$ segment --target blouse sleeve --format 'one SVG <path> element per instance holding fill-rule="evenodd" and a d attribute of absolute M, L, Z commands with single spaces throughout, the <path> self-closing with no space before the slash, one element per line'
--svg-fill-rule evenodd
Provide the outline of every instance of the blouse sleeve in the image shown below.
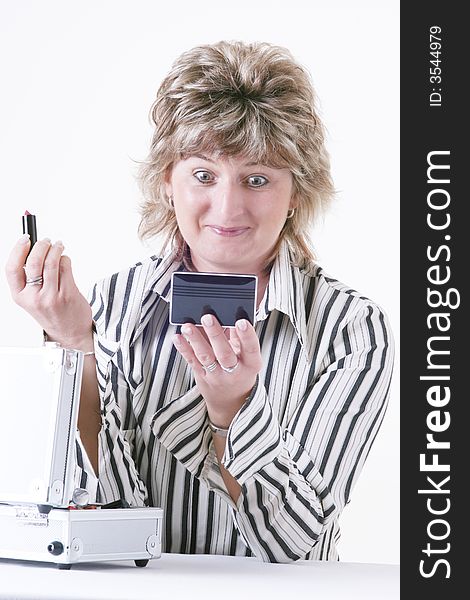
<path fill-rule="evenodd" d="M 120 316 L 121 312 L 112 307 L 114 293 L 108 293 L 113 284 L 113 279 L 100 282 L 94 286 L 89 300 L 92 308 L 97 379 L 100 399 L 101 427 L 98 437 L 98 478 L 95 474 L 79 435 L 76 440 L 76 462 L 75 485 L 87 489 L 90 495 L 90 500 L 105 503 L 124 498 L 131 506 L 145 506 L 147 498 L 146 486 L 140 478 L 134 461 L 135 453 L 134 441 L 136 424 L 132 409 L 132 396 L 137 384 L 125 375 L 118 332 L 121 325 L 113 319 L 113 314 Z"/>
<path fill-rule="evenodd" d="M 320 539 L 330 521 L 337 517 L 347 502 L 383 419 L 388 400 L 393 363 L 394 346 L 387 318 L 377 305 L 369 303 L 362 305 L 335 334 L 322 363 L 324 367 L 307 388 L 287 426 L 283 429 L 273 412 L 264 387 L 258 383 L 232 422 L 228 434 L 222 464 L 243 488 L 236 505 L 226 491 L 212 444 L 205 446 L 209 421 L 195 392 L 189 402 L 186 395 L 160 410 L 154 417 L 154 432 L 160 440 L 186 467 L 226 500 L 232 507 L 236 527 L 254 554 L 266 562 L 287 562 L 304 559 Z"/>

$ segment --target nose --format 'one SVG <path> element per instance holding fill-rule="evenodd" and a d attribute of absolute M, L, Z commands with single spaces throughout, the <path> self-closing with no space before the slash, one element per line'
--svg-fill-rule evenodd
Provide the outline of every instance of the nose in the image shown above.
<path fill-rule="evenodd" d="M 240 183 L 232 180 L 227 180 L 220 183 L 216 193 L 216 200 L 215 204 L 219 215 L 224 221 L 218 224 L 223 225 L 237 224 L 233 222 L 244 213 L 246 208 L 244 189 Z"/>

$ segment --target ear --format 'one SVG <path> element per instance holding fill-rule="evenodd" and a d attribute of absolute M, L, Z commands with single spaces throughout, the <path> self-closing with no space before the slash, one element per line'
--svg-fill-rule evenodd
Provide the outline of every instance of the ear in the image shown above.
<path fill-rule="evenodd" d="M 172 188 L 171 178 L 172 172 L 172 165 L 170 165 L 166 170 L 163 179 L 164 186 L 167 197 L 171 197 L 173 195 Z"/>
<path fill-rule="evenodd" d="M 289 209 L 296 209 L 299 205 L 299 203 L 300 201 L 297 193 L 294 193 L 291 198 Z"/>

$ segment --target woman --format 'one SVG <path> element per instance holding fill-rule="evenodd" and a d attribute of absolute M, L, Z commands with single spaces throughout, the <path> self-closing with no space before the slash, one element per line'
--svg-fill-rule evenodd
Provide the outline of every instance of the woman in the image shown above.
<path fill-rule="evenodd" d="M 132 505 L 161 506 L 164 510 L 163 550 L 167 552 L 253 555 L 271 563 L 304 559 L 337 559 L 338 521 L 382 421 L 387 404 L 393 359 L 393 342 L 386 317 L 375 303 L 325 274 L 315 262 L 308 235 L 315 217 L 334 195 L 322 125 L 315 108 L 314 93 L 308 76 L 285 49 L 269 45 L 221 42 L 187 51 L 177 60 L 160 87 L 151 113 L 155 128 L 150 153 L 140 172 L 146 202 L 142 205 L 141 238 L 164 234 L 163 257 L 152 257 L 95 285 L 89 304 L 75 286 L 69 261 L 60 242 L 38 241 L 23 267 L 30 245 L 24 236 L 13 250 L 6 269 L 14 300 L 36 318 L 51 340 L 86 352 L 79 421 L 77 485 L 87 488 L 97 501 L 108 502 L 122 497 Z M 183 269 L 208 272 L 251 273 L 258 275 L 258 305 L 254 325 L 243 319 L 227 332 L 207 314 L 200 329 L 187 322 L 181 329 L 169 324 L 168 311 L 171 272 Z"/>

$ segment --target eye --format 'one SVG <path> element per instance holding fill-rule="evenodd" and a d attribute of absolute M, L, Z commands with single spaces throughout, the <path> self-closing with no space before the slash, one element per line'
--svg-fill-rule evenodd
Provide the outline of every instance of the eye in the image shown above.
<path fill-rule="evenodd" d="M 213 179 L 212 175 L 208 171 L 200 170 L 193 173 L 194 177 L 200 182 L 206 184 L 206 183 L 210 183 Z"/>
<path fill-rule="evenodd" d="M 259 175 L 251 175 L 253 176 L 249 176 L 246 180 L 249 186 L 257 188 L 266 185 L 268 182 L 267 178 L 263 176 Z"/>

